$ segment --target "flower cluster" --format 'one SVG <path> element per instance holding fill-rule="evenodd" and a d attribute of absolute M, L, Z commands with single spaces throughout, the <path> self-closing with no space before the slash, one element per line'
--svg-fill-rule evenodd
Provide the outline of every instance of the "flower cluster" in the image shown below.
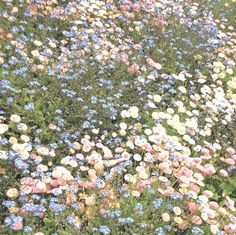
<path fill-rule="evenodd" d="M 0 227 L 1 234 L 8 234 L 12 230 L 34 235 L 79 234 L 207 234 L 236 234 L 235 180 L 236 174 L 235 118 L 236 102 L 236 34 L 231 19 L 236 2 L 228 0 L 223 7 L 220 3 L 214 4 L 209 0 L 204 2 L 161 0 L 114 1 L 86 0 L 77 1 L 39 0 L 30 1 L 22 0 L 17 1 L 3 0 L 0 6 L 3 10 L 0 16 L 4 24 L 0 30 L 0 149 L 1 219 L 5 225 Z M 225 9 L 223 13 L 216 7 Z"/>

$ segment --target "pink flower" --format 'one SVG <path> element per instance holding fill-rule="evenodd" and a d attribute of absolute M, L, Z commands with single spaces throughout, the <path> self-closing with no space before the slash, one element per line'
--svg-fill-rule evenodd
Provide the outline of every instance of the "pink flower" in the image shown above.
<path fill-rule="evenodd" d="M 90 189 L 95 187 L 96 183 L 95 185 L 95 182 L 90 182 L 89 181 L 88 186 Z"/>
<path fill-rule="evenodd" d="M 231 158 L 226 158 L 225 161 L 228 165 L 235 165 L 235 161 Z"/>
<path fill-rule="evenodd" d="M 207 211 L 206 212 L 208 217 L 212 219 L 216 216 L 216 215 L 215 211 L 211 209 L 207 209 Z"/>
<path fill-rule="evenodd" d="M 121 7 L 120 8 L 125 11 L 129 11 L 130 10 L 130 6 L 128 5 L 121 5 Z"/>
<path fill-rule="evenodd" d="M 126 160 L 129 160 L 130 158 L 130 154 L 128 152 L 124 152 L 120 155 Z"/>
<path fill-rule="evenodd" d="M 84 138 L 82 138 L 81 141 L 82 144 L 85 145 L 90 143 L 88 139 Z"/>
<path fill-rule="evenodd" d="M 205 169 L 204 174 L 207 175 L 211 175 L 215 173 L 216 171 L 213 165 L 209 163 L 208 163 L 204 165 Z"/>
<path fill-rule="evenodd" d="M 32 187 L 32 193 L 40 193 L 42 191 L 39 189 L 35 186 L 36 187 Z"/>
<path fill-rule="evenodd" d="M 56 188 L 57 187 L 60 185 L 58 184 L 57 180 L 54 180 L 54 179 L 50 181 L 50 185 Z"/>
<path fill-rule="evenodd" d="M 18 231 L 23 229 L 23 223 L 20 221 L 16 221 L 13 225 L 13 230 L 14 230 Z"/>
<path fill-rule="evenodd" d="M 206 171 L 204 167 L 201 165 L 197 165 L 197 169 L 201 172 L 205 174 L 205 170 Z"/>
<path fill-rule="evenodd" d="M 167 24 L 166 20 L 162 17 L 157 17 L 155 20 L 155 24 L 158 26 L 163 26 Z"/>
<path fill-rule="evenodd" d="M 202 220 L 200 216 L 193 215 L 195 216 L 192 217 L 192 221 L 193 223 L 198 225 L 202 224 Z"/>
<path fill-rule="evenodd" d="M 105 216 L 106 210 L 105 208 L 100 208 L 99 211 L 100 214 L 103 218 Z"/>
<path fill-rule="evenodd" d="M 155 61 L 154 63 L 153 59 L 149 58 L 147 58 L 146 61 L 148 64 L 148 65 L 153 66 L 155 65 Z"/>
<path fill-rule="evenodd" d="M 83 213 L 85 211 L 85 207 L 83 203 L 80 202 L 77 204 L 80 212 Z"/>
<path fill-rule="evenodd" d="M 121 153 L 125 150 L 123 148 L 119 147 L 118 146 L 115 150 L 116 153 Z"/>
<path fill-rule="evenodd" d="M 168 189 L 164 190 L 164 194 L 165 196 L 169 196 L 174 193 L 174 189 L 170 187 Z"/>
<path fill-rule="evenodd" d="M 34 160 L 38 157 L 37 156 L 35 153 L 31 153 L 30 155 L 30 159 L 33 160 Z"/>
<path fill-rule="evenodd" d="M 200 191 L 200 187 L 194 184 L 191 184 L 190 187 L 191 190 L 197 193 L 201 192 Z"/>
<path fill-rule="evenodd" d="M 133 6 L 135 12 L 137 12 L 139 10 L 139 6 L 136 2 Z"/>
<path fill-rule="evenodd" d="M 135 64 L 131 65 L 128 69 L 128 71 L 130 74 L 134 74 L 138 72 L 139 70 L 139 65 Z"/>
<path fill-rule="evenodd" d="M 192 202 L 189 202 L 188 205 L 188 207 L 191 213 L 192 213 L 196 212 L 198 208 L 196 203 Z"/>
<path fill-rule="evenodd" d="M 225 150 L 231 155 L 235 154 L 235 149 L 234 149 L 230 147 Z"/>
<path fill-rule="evenodd" d="M 209 149 L 205 148 L 202 148 L 201 152 L 203 153 L 201 154 L 207 155 L 211 154 L 210 153 Z"/>
<path fill-rule="evenodd" d="M 40 213 L 39 216 L 40 219 L 43 219 L 45 215 L 43 214 L 45 213 Z"/>
<path fill-rule="evenodd" d="M 165 80 L 169 79 L 168 78 L 168 74 L 161 74 L 161 78 Z"/>
<path fill-rule="evenodd" d="M 26 194 L 30 194 L 32 192 L 32 188 L 30 186 L 26 185 L 22 185 L 20 188 L 20 190 L 21 190 Z"/>
<path fill-rule="evenodd" d="M 82 150 L 85 152 L 89 152 L 91 150 L 91 146 L 89 144 L 85 144 L 84 146 L 83 144 Z"/>
<path fill-rule="evenodd" d="M 230 224 L 229 225 L 225 225 L 224 228 L 225 232 L 229 234 L 234 234 L 235 230 L 236 231 L 234 227 Z"/>
<path fill-rule="evenodd" d="M 235 209 L 234 204 L 235 204 L 233 200 L 228 196 L 226 196 L 225 204 L 230 210 L 235 211 Z"/>
<path fill-rule="evenodd" d="M 121 61 L 124 63 L 128 63 L 128 58 L 129 58 L 128 54 L 122 54 L 121 57 Z"/>
<path fill-rule="evenodd" d="M 154 60 L 150 58 L 147 58 L 146 61 L 147 62 L 149 66 L 154 67 L 159 70 L 162 68 L 161 64 L 154 62 Z"/>
<path fill-rule="evenodd" d="M 219 172 L 221 177 L 228 177 L 228 172 L 226 170 L 222 169 L 221 168 L 220 172 Z"/>
<path fill-rule="evenodd" d="M 192 128 L 188 128 L 187 130 L 190 135 L 194 136 L 196 133 L 196 131 Z"/>
<path fill-rule="evenodd" d="M 216 225 L 218 222 L 215 220 L 210 220 L 209 223 L 211 225 Z"/>
<path fill-rule="evenodd" d="M 213 202 L 209 202 L 209 207 L 214 210 L 218 209 L 219 206 L 217 202 L 211 201 Z"/>
<path fill-rule="evenodd" d="M 133 48 L 137 50 L 143 49 L 141 48 L 143 47 L 139 44 L 135 44 L 134 46 L 133 44 Z"/>
<path fill-rule="evenodd" d="M 209 198 L 212 198 L 213 197 L 213 193 L 211 191 L 207 190 L 206 190 L 202 193 Z"/>

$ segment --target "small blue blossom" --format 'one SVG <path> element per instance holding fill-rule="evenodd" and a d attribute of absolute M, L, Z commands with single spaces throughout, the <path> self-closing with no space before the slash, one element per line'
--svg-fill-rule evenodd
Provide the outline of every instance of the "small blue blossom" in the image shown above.
<path fill-rule="evenodd" d="M 111 231 L 110 230 L 107 226 L 100 226 L 99 228 L 99 232 L 100 232 L 105 235 L 110 234 Z"/>
<path fill-rule="evenodd" d="M 25 226 L 23 230 L 25 232 L 23 233 L 28 233 L 32 232 L 32 228 L 29 226 Z"/>
<path fill-rule="evenodd" d="M 161 206 L 163 202 L 164 201 L 160 198 L 155 200 L 154 199 L 153 204 L 154 208 L 156 209 L 160 207 L 161 207 Z"/>
<path fill-rule="evenodd" d="M 29 103 L 25 105 L 24 106 L 24 110 L 27 111 L 33 111 L 35 107 L 33 103 Z"/>

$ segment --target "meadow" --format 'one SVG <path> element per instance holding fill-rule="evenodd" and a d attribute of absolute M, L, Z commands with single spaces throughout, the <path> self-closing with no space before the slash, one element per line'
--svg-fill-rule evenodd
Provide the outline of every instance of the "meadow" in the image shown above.
<path fill-rule="evenodd" d="M 236 0 L 0 0 L 0 235 L 101 235 L 200 235 L 236 235 L 236 62 Z"/>

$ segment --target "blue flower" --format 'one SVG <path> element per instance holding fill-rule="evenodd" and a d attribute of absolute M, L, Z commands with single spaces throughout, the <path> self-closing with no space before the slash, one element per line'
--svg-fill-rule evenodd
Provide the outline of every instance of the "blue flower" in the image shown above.
<path fill-rule="evenodd" d="M 34 204 L 30 203 L 26 203 L 23 207 L 26 211 L 31 212 L 34 216 L 38 216 L 38 217 L 47 210 L 46 209 L 46 208 L 41 205 Z"/>
<path fill-rule="evenodd" d="M 72 217 L 68 216 L 66 220 L 66 222 L 70 225 L 74 224 L 74 219 Z"/>
<path fill-rule="evenodd" d="M 35 109 L 33 108 L 35 108 L 33 103 L 29 103 L 25 105 L 24 106 L 24 110 L 27 111 L 31 111 Z"/>
<path fill-rule="evenodd" d="M 8 97 L 6 101 L 7 106 L 8 105 L 11 105 L 13 102 L 13 98 L 12 97 Z"/>
<path fill-rule="evenodd" d="M 13 207 L 11 206 L 15 206 L 16 203 L 14 201 L 4 200 L 2 203 L 2 205 L 8 208 Z"/>
<path fill-rule="evenodd" d="M 63 204 L 59 204 L 52 202 L 50 202 L 49 207 L 55 211 L 55 215 L 56 213 L 57 215 L 62 213 L 64 211 L 66 206 Z"/>
<path fill-rule="evenodd" d="M 32 228 L 29 226 L 25 226 L 23 230 L 25 232 L 23 233 L 28 233 L 32 232 Z"/>
<path fill-rule="evenodd" d="M 168 232 L 169 231 L 171 230 L 171 225 L 166 225 L 165 228 Z"/>
<path fill-rule="evenodd" d="M 147 226 L 147 224 L 143 223 L 139 223 L 138 225 L 142 228 L 146 228 Z"/>
<path fill-rule="evenodd" d="M 130 224 L 134 222 L 134 219 L 130 217 L 126 217 L 128 218 L 119 218 L 118 221 L 119 223 L 126 224 Z"/>
<path fill-rule="evenodd" d="M 164 235 L 164 231 L 162 227 L 157 227 L 155 230 L 155 234 L 158 235 Z"/>
<path fill-rule="evenodd" d="M 143 207 L 141 203 L 137 203 L 135 206 L 135 210 L 140 211 L 144 210 L 143 209 Z"/>
<path fill-rule="evenodd" d="M 13 214 L 8 216 L 4 219 L 4 222 L 8 227 L 13 228 L 14 224 L 17 222 L 23 222 L 23 218 L 20 216 L 18 216 Z"/>
<path fill-rule="evenodd" d="M 154 199 L 153 204 L 155 209 L 159 208 L 162 204 L 163 202 L 164 201 L 160 198 L 155 200 Z"/>
<path fill-rule="evenodd" d="M 204 231 L 199 228 L 200 227 L 194 226 L 192 229 L 192 233 L 197 235 L 201 235 L 204 234 Z"/>
<path fill-rule="evenodd" d="M 110 233 L 111 232 L 109 228 L 106 226 L 100 226 L 99 229 L 100 232 L 105 235 Z"/>
<path fill-rule="evenodd" d="M 177 199 L 182 200 L 183 198 L 183 196 L 179 193 L 174 193 L 170 195 L 170 198 L 173 200 L 179 200 Z"/>

